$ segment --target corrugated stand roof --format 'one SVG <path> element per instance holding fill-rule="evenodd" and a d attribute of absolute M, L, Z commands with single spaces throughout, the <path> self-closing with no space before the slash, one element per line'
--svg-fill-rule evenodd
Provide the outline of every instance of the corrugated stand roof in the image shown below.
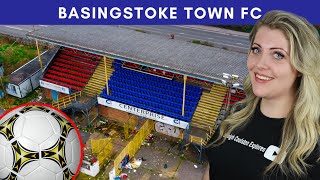
<path fill-rule="evenodd" d="M 104 56 L 106 56 L 161 69 L 178 73 L 206 80 L 218 80 L 222 79 L 222 73 L 235 74 L 240 76 L 240 83 L 247 73 L 246 63 L 247 55 L 242 53 L 196 44 L 180 40 L 172 39 L 167 37 L 138 32 L 113 26 L 78 26 L 52 26 L 31 32 L 27 36 L 32 38 L 62 46 L 74 48 Z"/>

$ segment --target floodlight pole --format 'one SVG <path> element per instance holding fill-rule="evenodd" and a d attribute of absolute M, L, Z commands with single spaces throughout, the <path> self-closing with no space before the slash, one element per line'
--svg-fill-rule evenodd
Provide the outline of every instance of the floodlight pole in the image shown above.
<path fill-rule="evenodd" d="M 185 106 L 186 92 L 186 86 L 187 76 L 185 75 L 183 76 L 184 82 L 183 97 L 182 112 L 182 116 L 186 115 L 185 114 Z"/>
<path fill-rule="evenodd" d="M 105 79 L 107 94 L 109 95 L 108 79 L 107 67 L 106 62 L 106 56 L 103 56 L 104 61 L 105 75 Z"/>
<path fill-rule="evenodd" d="M 233 82 L 228 82 L 227 85 L 227 89 L 228 93 L 227 96 L 227 100 L 226 109 L 225 107 L 226 114 L 229 110 L 229 109 L 231 98 L 232 83 Z"/>
<path fill-rule="evenodd" d="M 236 83 L 239 78 L 239 76 L 237 75 L 233 75 L 232 73 L 232 75 L 225 73 L 223 73 L 223 77 L 227 79 L 226 85 L 228 93 L 227 94 L 227 103 L 225 104 L 225 108 L 224 108 L 225 110 L 224 119 L 226 118 L 227 112 L 229 112 L 230 103 L 231 99 L 231 91 L 233 87 L 236 87 L 240 85 L 237 83 Z"/>
<path fill-rule="evenodd" d="M 38 56 L 40 64 L 40 68 L 43 69 L 43 67 L 41 57 L 40 48 L 39 50 L 38 40 L 36 40 L 36 44 Z"/>

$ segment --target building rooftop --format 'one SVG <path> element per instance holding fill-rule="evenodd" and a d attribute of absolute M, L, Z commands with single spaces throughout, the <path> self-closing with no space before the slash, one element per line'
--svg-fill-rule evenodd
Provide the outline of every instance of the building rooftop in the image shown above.
<path fill-rule="evenodd" d="M 10 83 L 17 85 L 18 85 L 24 81 L 35 73 L 40 69 L 40 64 L 38 56 L 37 57 L 25 64 L 18 69 L 11 73 L 9 79 Z M 48 64 L 52 59 L 55 55 L 59 49 L 59 47 L 55 47 L 57 48 L 53 48 L 46 51 L 41 54 L 41 58 L 43 66 L 44 67 L 48 65 Z"/>

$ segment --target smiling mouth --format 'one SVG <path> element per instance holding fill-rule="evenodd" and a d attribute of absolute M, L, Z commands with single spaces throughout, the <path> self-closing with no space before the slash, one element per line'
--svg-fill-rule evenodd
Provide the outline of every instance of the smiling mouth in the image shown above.
<path fill-rule="evenodd" d="M 260 75 L 256 73 L 255 72 L 255 77 L 260 80 L 269 81 L 273 79 L 273 78 L 261 75 Z"/>

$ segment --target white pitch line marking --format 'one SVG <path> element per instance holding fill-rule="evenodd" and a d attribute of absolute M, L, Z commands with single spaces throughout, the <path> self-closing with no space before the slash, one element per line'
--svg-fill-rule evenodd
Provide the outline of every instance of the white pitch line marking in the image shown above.
<path fill-rule="evenodd" d="M 18 30 L 22 31 L 26 31 L 25 30 L 20 28 L 9 26 L 5 26 L 5 27 Z"/>

